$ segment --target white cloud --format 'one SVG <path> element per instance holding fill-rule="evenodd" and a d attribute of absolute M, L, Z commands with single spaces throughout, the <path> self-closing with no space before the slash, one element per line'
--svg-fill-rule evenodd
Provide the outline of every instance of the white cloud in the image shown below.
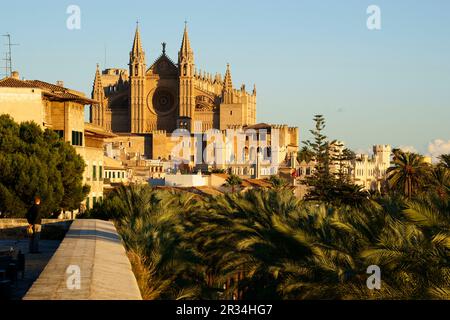
<path fill-rule="evenodd" d="M 417 149 L 413 146 L 409 145 L 410 146 L 401 146 L 398 148 L 404 152 L 414 153 L 418 153 Z"/>
<path fill-rule="evenodd" d="M 434 140 L 428 144 L 428 149 L 427 149 L 429 154 L 432 158 L 434 162 L 438 160 L 437 159 L 440 155 L 445 154 L 449 154 L 450 152 L 450 140 L 446 141 L 441 139 L 436 139 Z"/>

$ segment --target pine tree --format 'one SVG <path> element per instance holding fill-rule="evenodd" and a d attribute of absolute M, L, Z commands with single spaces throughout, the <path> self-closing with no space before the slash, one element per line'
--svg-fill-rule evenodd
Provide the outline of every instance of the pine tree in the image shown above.
<path fill-rule="evenodd" d="M 306 197 L 308 200 L 323 200 L 327 202 L 333 201 L 333 197 L 332 192 L 333 188 L 336 184 L 336 179 L 334 175 L 331 171 L 331 166 L 333 162 L 333 156 L 331 153 L 331 147 L 336 141 L 329 142 L 323 132 L 325 125 L 325 120 L 323 115 L 317 115 L 314 117 L 315 125 L 315 129 L 310 131 L 314 139 L 305 141 L 304 144 L 313 152 L 313 159 L 316 164 L 312 176 L 307 178 L 306 182 L 310 189 Z"/>

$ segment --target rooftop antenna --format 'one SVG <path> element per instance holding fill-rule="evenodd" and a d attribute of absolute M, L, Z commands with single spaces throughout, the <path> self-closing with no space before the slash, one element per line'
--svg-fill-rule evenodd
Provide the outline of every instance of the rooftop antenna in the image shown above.
<path fill-rule="evenodd" d="M 12 75 L 12 46 L 16 46 L 20 45 L 18 44 L 11 43 L 11 35 L 8 33 L 4 35 L 3 36 L 7 38 L 7 43 L 4 45 L 8 47 L 5 58 L 3 60 L 5 61 L 5 65 L 4 70 L 5 68 L 5 74 L 4 72 L 5 77 L 11 77 Z"/>

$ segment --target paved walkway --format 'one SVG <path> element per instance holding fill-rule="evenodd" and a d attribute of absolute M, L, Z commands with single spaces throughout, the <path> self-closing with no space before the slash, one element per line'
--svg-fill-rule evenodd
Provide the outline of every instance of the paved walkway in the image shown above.
<path fill-rule="evenodd" d="M 39 276 L 59 246 L 62 241 L 54 240 L 42 240 L 39 242 L 40 252 L 39 254 L 28 254 L 28 240 L 0 240 L 0 246 L 11 246 L 16 248 L 16 250 L 21 250 L 25 255 L 25 271 L 23 280 L 19 274 L 18 282 L 12 287 L 12 300 L 21 300 L 32 285 L 33 283 Z"/>
<path fill-rule="evenodd" d="M 129 261 L 122 243 L 113 223 L 99 220 L 75 220 L 52 258 L 26 295 L 24 300 L 142 300 L 141 295 Z"/>

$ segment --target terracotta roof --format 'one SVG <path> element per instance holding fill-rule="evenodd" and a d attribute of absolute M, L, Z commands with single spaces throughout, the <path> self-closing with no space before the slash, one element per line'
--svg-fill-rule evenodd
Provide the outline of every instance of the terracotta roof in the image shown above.
<path fill-rule="evenodd" d="M 44 90 L 44 95 L 64 100 L 73 100 L 81 103 L 88 104 L 94 104 L 98 103 L 97 101 L 87 98 L 81 93 L 74 90 L 67 89 L 67 88 L 50 83 L 38 80 L 27 80 L 27 82 L 40 88 Z"/>
<path fill-rule="evenodd" d="M 0 87 L 19 88 L 33 88 L 38 89 L 39 87 L 26 81 L 21 80 L 13 78 L 8 77 L 1 80 L 0 81 Z"/>
<path fill-rule="evenodd" d="M 0 87 L 19 88 L 32 88 L 39 89 L 43 90 L 43 94 L 48 97 L 55 98 L 63 100 L 73 100 L 85 104 L 97 104 L 98 102 L 94 100 L 85 97 L 82 93 L 72 90 L 56 85 L 42 81 L 38 80 L 21 80 L 10 77 L 0 80 Z"/>
<path fill-rule="evenodd" d="M 41 88 L 46 89 L 53 91 L 61 91 L 63 92 L 70 91 L 70 90 L 61 86 L 38 80 L 25 80 L 26 82 Z"/>
<path fill-rule="evenodd" d="M 73 100 L 84 104 L 86 105 L 95 104 L 99 103 L 95 100 L 94 100 L 78 95 L 67 92 L 53 92 L 45 91 L 42 93 L 46 96 L 64 100 Z"/>

